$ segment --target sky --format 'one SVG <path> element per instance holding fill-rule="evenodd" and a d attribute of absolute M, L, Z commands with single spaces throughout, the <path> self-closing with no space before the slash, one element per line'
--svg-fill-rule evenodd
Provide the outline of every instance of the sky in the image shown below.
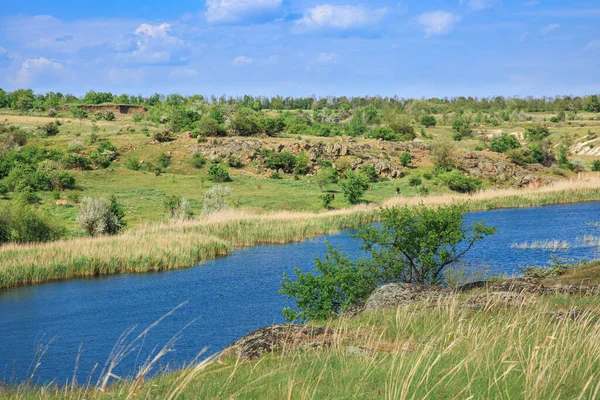
<path fill-rule="evenodd" d="M 600 0 L 462 0 L 364 1 L 342 0 L 130 0 L 74 1 L 20 0 L 5 3 L 0 10 L 0 89 L 32 88 L 37 92 L 56 91 L 81 95 L 90 90 L 132 94 L 170 93 L 238 96 L 242 95 L 333 96 L 375 95 L 409 97 L 585 95 L 600 92 Z"/>

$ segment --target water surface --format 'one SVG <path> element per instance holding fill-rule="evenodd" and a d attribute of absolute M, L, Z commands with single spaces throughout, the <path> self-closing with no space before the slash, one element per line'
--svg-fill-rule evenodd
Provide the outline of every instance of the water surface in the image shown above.
<path fill-rule="evenodd" d="M 48 347 L 34 375 L 40 384 L 52 381 L 63 383 L 73 378 L 75 368 L 78 383 L 95 382 L 114 345 L 126 329 L 136 326 L 135 335 L 180 304 L 186 303 L 149 332 L 142 343 L 121 363 L 116 372 L 122 376 L 130 375 L 155 349 L 160 348 L 188 324 L 193 322 L 182 334 L 173 351 L 162 359 L 163 363 L 178 367 L 193 360 L 206 346 L 208 354 L 216 352 L 251 331 L 270 324 L 283 322 L 281 311 L 288 303 L 278 293 L 283 272 L 292 273 L 295 266 L 311 271 L 315 256 L 324 256 L 327 240 L 352 256 L 359 254 L 359 242 L 351 237 L 349 231 L 292 244 L 262 246 L 234 251 L 230 256 L 191 268 L 160 273 L 123 275 L 43 284 L 0 291 L 0 378 L 13 383 L 22 381 L 30 376 L 39 348 Z M 555 254 L 576 259 L 598 258 L 598 247 L 581 245 L 580 239 L 586 234 L 600 236 L 600 229 L 588 223 L 600 221 L 600 202 L 526 209 L 510 209 L 471 213 L 466 215 L 467 222 L 482 220 L 498 229 L 497 233 L 477 244 L 468 256 L 468 260 L 480 265 L 488 265 L 493 272 L 517 273 L 519 265 L 547 263 L 553 253 L 547 251 L 511 249 L 513 243 L 551 239 L 565 240 L 573 245 L 570 251 Z"/>

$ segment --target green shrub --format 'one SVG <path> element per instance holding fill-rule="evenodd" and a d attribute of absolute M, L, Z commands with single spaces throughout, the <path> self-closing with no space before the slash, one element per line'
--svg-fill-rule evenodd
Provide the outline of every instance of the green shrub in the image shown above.
<path fill-rule="evenodd" d="M 40 129 L 44 135 L 49 136 L 55 136 L 59 133 L 59 129 L 58 125 L 54 122 L 49 122 L 40 127 Z"/>
<path fill-rule="evenodd" d="M 153 139 L 157 141 L 158 142 L 168 142 L 174 140 L 174 136 L 172 131 L 168 130 L 161 130 L 163 131 L 158 131 L 153 134 Z"/>
<path fill-rule="evenodd" d="M 413 126 L 409 118 L 405 116 L 399 116 L 391 119 L 389 126 L 396 134 L 398 138 L 397 140 L 404 141 L 411 141 L 416 138 L 416 134 Z"/>
<path fill-rule="evenodd" d="M 304 175 L 308 172 L 309 168 L 309 160 L 307 154 L 303 152 L 299 153 L 296 157 L 296 161 L 295 163 L 293 172 L 297 175 Z"/>
<path fill-rule="evenodd" d="M 203 204 L 203 208 L 202 213 L 206 215 L 226 210 L 228 208 L 228 204 L 227 200 L 231 195 L 232 191 L 229 186 L 215 185 L 208 190 L 205 194 Z"/>
<path fill-rule="evenodd" d="M 169 196 L 165 198 L 163 205 L 165 209 L 169 215 L 171 219 L 180 220 L 187 220 L 193 218 L 193 213 L 190 204 L 188 200 L 180 196 Z"/>
<path fill-rule="evenodd" d="M 128 157 L 125 163 L 126 168 L 136 171 L 140 170 L 141 166 L 140 161 L 137 157 L 131 156 L 129 157 Z"/>
<path fill-rule="evenodd" d="M 550 133 L 547 127 L 540 125 L 529 125 L 525 127 L 524 138 L 529 141 L 538 141 L 542 140 L 547 137 Z"/>
<path fill-rule="evenodd" d="M 412 186 L 418 186 L 422 184 L 422 180 L 418 177 L 411 177 L 409 180 L 409 185 Z"/>
<path fill-rule="evenodd" d="M 56 240 L 64 236 L 65 232 L 63 228 L 53 222 L 33 207 L 22 203 L 16 203 L 10 210 L 10 241 L 18 243 L 25 243 L 46 242 Z"/>
<path fill-rule="evenodd" d="M 322 195 L 321 194 L 320 198 L 322 202 L 323 208 L 328 209 L 332 208 L 331 207 L 331 204 L 335 197 L 335 195 L 331 193 L 326 193 Z"/>
<path fill-rule="evenodd" d="M 279 173 L 275 171 L 276 172 L 272 172 L 269 177 L 271 179 L 277 180 L 282 179 L 282 177 Z"/>
<path fill-rule="evenodd" d="M 109 202 L 103 198 L 84 197 L 79 206 L 79 213 L 77 217 L 77 221 L 79 225 L 88 235 L 93 237 L 105 234 L 115 234 L 122 229 L 124 213 L 113 194 Z"/>
<path fill-rule="evenodd" d="M 115 115 L 113 111 L 107 110 L 99 110 L 101 111 L 96 111 L 94 114 L 95 118 L 98 120 L 114 121 L 115 119 Z"/>
<path fill-rule="evenodd" d="M 228 165 L 233 168 L 242 168 L 243 166 L 240 157 L 234 154 L 230 154 L 227 159 Z"/>
<path fill-rule="evenodd" d="M 230 126 L 232 130 L 236 131 L 237 134 L 243 136 L 248 136 L 255 135 L 260 133 L 260 127 L 258 124 L 258 119 L 255 111 L 251 109 L 247 108 L 239 108 L 230 119 Z"/>
<path fill-rule="evenodd" d="M 361 166 L 360 171 L 367 179 L 370 182 L 377 182 L 378 180 L 378 175 L 376 170 L 373 165 L 365 164 Z"/>
<path fill-rule="evenodd" d="M 199 169 L 201 168 L 205 165 L 207 161 L 203 154 L 199 152 L 197 152 L 193 154 L 192 159 L 192 164 L 195 168 Z"/>
<path fill-rule="evenodd" d="M 206 137 L 209 136 L 225 136 L 226 132 L 225 128 L 215 119 L 210 116 L 206 115 L 201 118 L 195 131 L 197 132 L 198 136 Z"/>
<path fill-rule="evenodd" d="M 378 127 L 370 133 L 369 137 L 376 139 L 380 139 L 388 141 L 395 141 L 399 140 L 399 138 L 395 131 L 392 128 L 388 127 Z"/>
<path fill-rule="evenodd" d="M 66 169 L 70 169 L 89 170 L 91 169 L 91 160 L 84 156 L 73 154 L 71 154 L 66 156 L 63 160 L 63 164 Z"/>
<path fill-rule="evenodd" d="M 436 120 L 435 116 L 431 115 L 423 115 L 420 120 L 420 124 L 426 127 L 429 127 L 436 126 L 437 121 Z"/>
<path fill-rule="evenodd" d="M 591 169 L 592 171 L 596 172 L 600 171 L 600 160 L 595 160 L 592 162 Z"/>
<path fill-rule="evenodd" d="M 230 182 L 231 180 L 229 173 L 225 167 L 219 163 L 213 162 L 210 166 L 208 170 L 208 177 L 211 181 L 221 183 L 226 182 Z"/>
<path fill-rule="evenodd" d="M 362 174 L 358 174 L 351 170 L 345 171 L 346 179 L 341 183 L 341 187 L 344 195 L 350 204 L 356 204 L 360 202 L 362 197 L 368 188 L 368 179 Z"/>
<path fill-rule="evenodd" d="M 445 173 L 440 176 L 442 180 L 451 190 L 462 193 L 471 193 L 479 189 L 481 185 L 480 181 L 469 177 L 458 171 L 455 170 L 450 172 Z"/>
<path fill-rule="evenodd" d="M 403 167 L 407 167 L 408 165 L 412 163 L 412 156 L 410 152 L 404 151 L 400 156 L 400 162 Z"/>
<path fill-rule="evenodd" d="M 74 108 L 71 112 L 72 112 L 74 118 L 83 119 L 87 118 L 88 116 L 88 112 L 85 110 L 81 108 L 77 107 L 78 108 Z"/>
<path fill-rule="evenodd" d="M 170 165 L 171 161 L 171 155 L 169 155 L 165 153 L 161 153 L 157 159 L 157 164 L 163 168 L 167 168 Z"/>
<path fill-rule="evenodd" d="M 329 184 L 333 184 L 337 183 L 338 179 L 338 174 L 336 170 L 330 166 L 331 167 L 322 167 L 317 171 L 313 177 L 314 181 L 318 184 L 321 190 L 323 190 L 323 187 Z"/>
<path fill-rule="evenodd" d="M 268 168 L 277 170 L 282 169 L 284 172 L 289 173 L 293 172 L 295 165 L 296 167 L 297 160 L 296 156 L 289 152 L 284 151 L 279 153 L 275 152 L 269 154 L 271 155 L 265 160 Z"/>
<path fill-rule="evenodd" d="M 489 147 L 490 150 L 500 153 L 504 153 L 508 151 L 508 150 L 517 149 L 521 147 L 520 143 L 514 136 L 506 134 L 502 134 L 502 135 L 495 138 L 491 140 Z"/>

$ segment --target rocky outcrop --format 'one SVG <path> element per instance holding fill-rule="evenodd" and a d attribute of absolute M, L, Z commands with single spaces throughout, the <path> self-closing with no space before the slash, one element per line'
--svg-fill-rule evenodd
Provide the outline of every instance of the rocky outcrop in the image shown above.
<path fill-rule="evenodd" d="M 469 152 L 463 156 L 455 158 L 455 162 L 458 168 L 472 177 L 484 179 L 496 184 L 503 186 L 526 187 L 536 187 L 545 184 L 550 183 L 552 180 L 544 176 L 545 167 L 538 164 L 534 164 L 523 167 L 501 157 L 494 158 L 484 154 Z"/>
<path fill-rule="evenodd" d="M 407 151 L 411 153 L 414 162 L 418 162 L 426 157 L 427 151 L 423 144 L 412 142 L 389 142 L 379 141 L 374 144 L 359 143 L 347 138 L 339 139 L 333 142 L 326 142 L 320 141 L 310 142 L 303 140 L 285 143 L 276 143 L 266 140 L 243 138 L 214 138 L 191 149 L 195 152 L 200 152 L 209 159 L 227 157 L 233 154 L 241 158 L 242 162 L 246 164 L 256 161 L 264 160 L 264 149 L 276 152 L 289 152 L 295 154 L 305 153 L 309 161 L 309 173 L 315 172 L 318 168 L 318 160 L 328 160 L 340 171 L 349 168 L 355 170 L 360 168 L 364 165 L 372 165 L 380 177 L 401 178 L 404 174 L 398 158 L 402 152 Z M 264 169 L 256 172 L 265 173 L 271 172 Z"/>
<path fill-rule="evenodd" d="M 542 295 L 555 295 L 559 294 L 572 295 L 600 295 L 600 287 L 580 285 L 564 285 L 560 284 L 554 285 L 546 285 L 538 279 L 521 277 L 523 278 L 512 278 L 494 282 L 487 282 L 481 281 L 471 283 L 461 286 L 458 290 L 463 292 L 479 288 L 482 288 L 492 292 L 501 292 L 524 293 Z"/>
<path fill-rule="evenodd" d="M 475 310 L 485 310 L 496 307 L 518 307 L 533 304 L 533 299 L 532 295 L 527 295 L 520 293 L 505 291 L 495 291 L 493 292 L 489 292 L 469 297 L 465 302 L 460 305 Z"/>
<path fill-rule="evenodd" d="M 412 304 L 416 302 L 427 300 L 439 300 L 452 294 L 452 291 L 438 286 L 434 286 L 404 283 L 391 283 L 378 288 L 370 295 L 365 304 L 364 311 L 375 311 L 387 309 L 391 309 Z"/>
<path fill-rule="evenodd" d="M 329 328 L 322 326 L 305 326 L 293 324 L 282 324 L 265 327 L 251 333 L 227 347 L 221 354 L 220 358 L 237 357 L 241 359 L 252 359 L 257 358 L 265 354 L 287 349 L 310 348 L 322 348 L 327 347 L 331 344 L 332 340 L 333 331 Z"/>

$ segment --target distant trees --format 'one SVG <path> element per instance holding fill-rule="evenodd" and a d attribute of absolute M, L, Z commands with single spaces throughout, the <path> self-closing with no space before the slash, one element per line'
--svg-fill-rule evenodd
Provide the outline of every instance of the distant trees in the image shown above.
<path fill-rule="evenodd" d="M 582 107 L 584 111 L 600 113 L 600 98 L 596 95 L 590 95 L 592 96 L 588 96 L 584 97 Z"/>

